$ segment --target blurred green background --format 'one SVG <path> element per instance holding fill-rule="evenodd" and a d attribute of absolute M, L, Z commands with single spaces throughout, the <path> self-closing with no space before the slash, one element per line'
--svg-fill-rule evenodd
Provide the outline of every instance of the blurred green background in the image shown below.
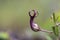
<path fill-rule="evenodd" d="M 12 30 L 23 35 L 23 34 L 27 32 L 27 33 L 32 32 L 29 34 L 34 33 L 36 32 L 33 32 L 30 28 L 29 21 L 29 17 L 28 12 L 31 10 L 35 9 L 39 12 L 39 16 L 35 19 L 35 21 L 38 25 L 44 29 L 51 30 L 52 30 L 51 27 L 53 24 L 53 22 L 51 22 L 50 15 L 54 12 L 56 12 L 56 14 L 60 14 L 60 12 L 59 13 L 56 11 L 60 11 L 60 4 L 60 0 L 0 0 L 0 30 L 3 30 L 1 29 L 6 30 Z"/>

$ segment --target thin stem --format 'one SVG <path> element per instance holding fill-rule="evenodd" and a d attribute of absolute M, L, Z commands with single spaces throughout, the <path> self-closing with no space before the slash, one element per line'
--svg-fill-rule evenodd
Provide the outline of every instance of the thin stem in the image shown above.
<path fill-rule="evenodd" d="M 53 33 L 52 31 L 48 31 L 48 30 L 41 29 L 42 32 Z"/>

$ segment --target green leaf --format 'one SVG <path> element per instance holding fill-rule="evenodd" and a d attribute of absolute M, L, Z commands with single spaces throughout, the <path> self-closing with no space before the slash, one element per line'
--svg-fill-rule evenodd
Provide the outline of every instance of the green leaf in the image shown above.
<path fill-rule="evenodd" d="M 57 24 L 55 28 L 56 34 L 56 36 L 59 36 L 59 30 Z"/>
<path fill-rule="evenodd" d="M 56 19 L 56 22 L 59 18 L 59 15 Z"/>
<path fill-rule="evenodd" d="M 54 26 L 52 27 L 54 34 L 56 34 L 55 31 L 55 27 Z"/>
<path fill-rule="evenodd" d="M 56 23 L 55 14 L 54 12 L 53 14 L 53 19 L 54 23 Z"/>
<path fill-rule="evenodd" d="M 59 30 L 57 25 L 52 27 L 53 31 L 56 36 L 59 36 Z"/>

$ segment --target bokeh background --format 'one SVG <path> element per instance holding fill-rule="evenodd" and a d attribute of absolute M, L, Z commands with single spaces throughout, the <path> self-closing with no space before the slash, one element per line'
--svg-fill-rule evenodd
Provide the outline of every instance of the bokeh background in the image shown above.
<path fill-rule="evenodd" d="M 8 30 L 11 30 L 12 32 L 16 33 L 20 38 L 25 38 L 25 37 L 28 38 L 29 37 L 30 38 L 30 37 L 34 37 L 35 36 L 37 37 L 39 35 L 40 38 L 42 38 L 41 40 L 44 38 L 47 37 L 47 38 L 50 38 L 48 40 L 53 40 L 51 39 L 52 37 L 49 36 L 51 34 L 43 33 L 43 32 L 35 32 L 30 29 L 30 25 L 29 25 L 29 16 L 28 13 L 30 10 L 33 10 L 33 9 L 37 10 L 39 13 L 38 17 L 35 19 L 35 21 L 39 26 L 40 27 L 44 29 L 52 31 L 52 29 L 51 26 L 53 25 L 53 22 L 52 23 L 50 18 L 51 14 L 54 12 L 56 13 L 56 16 L 60 16 L 60 0 L 0 0 L 0 31 L 8 31 Z M 57 21 L 60 22 L 60 19 Z M 55 38 L 53 37 L 53 38 Z M 40 36 L 41 36 L 41 37 Z M 46 40 L 47 40 L 47 39 Z"/>

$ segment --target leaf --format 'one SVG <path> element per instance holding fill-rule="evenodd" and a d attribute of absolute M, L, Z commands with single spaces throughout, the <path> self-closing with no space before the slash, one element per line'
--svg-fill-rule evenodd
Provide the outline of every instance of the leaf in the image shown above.
<path fill-rule="evenodd" d="M 56 19 L 56 22 L 58 20 L 60 16 L 59 15 Z"/>
<path fill-rule="evenodd" d="M 56 36 L 59 36 L 59 30 L 57 24 L 55 28 Z"/>
<path fill-rule="evenodd" d="M 54 23 L 56 23 L 55 14 L 54 12 L 53 14 L 53 19 Z"/>
<path fill-rule="evenodd" d="M 52 27 L 54 34 L 56 34 L 55 31 L 55 27 L 54 26 Z"/>
<path fill-rule="evenodd" d="M 57 25 L 52 27 L 53 31 L 56 36 L 59 36 L 59 30 Z"/>

